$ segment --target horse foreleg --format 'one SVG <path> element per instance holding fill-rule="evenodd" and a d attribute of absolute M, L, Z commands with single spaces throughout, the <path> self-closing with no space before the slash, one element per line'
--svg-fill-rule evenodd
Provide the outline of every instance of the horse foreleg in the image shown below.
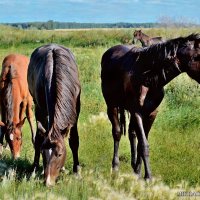
<path fill-rule="evenodd" d="M 141 117 L 140 113 L 137 113 L 137 112 L 133 114 L 135 126 L 135 128 L 138 140 L 138 153 L 142 158 L 144 163 L 145 171 L 145 179 L 151 179 L 151 173 L 149 161 L 149 147 L 147 139 L 145 133 L 143 125 L 142 117 Z M 138 173 L 137 168 L 140 164 L 141 163 L 136 162 L 136 165 L 135 172 Z"/>
<path fill-rule="evenodd" d="M 112 125 L 112 132 L 114 143 L 114 150 L 112 164 L 112 169 L 115 171 L 117 171 L 119 167 L 119 157 L 118 153 L 119 145 L 121 137 L 121 132 L 120 125 L 118 117 L 118 109 L 116 108 L 108 108 L 107 113 Z"/>
<path fill-rule="evenodd" d="M 27 99 L 24 99 L 20 104 L 19 117 L 20 122 L 23 121 L 26 108 L 27 104 Z"/>
<path fill-rule="evenodd" d="M 26 108 L 26 113 L 27 119 L 29 123 L 31 129 L 32 139 L 32 143 L 34 146 L 35 140 L 35 134 L 33 122 L 34 116 L 32 108 L 33 103 L 32 100 L 28 100 L 28 102 Z"/>
<path fill-rule="evenodd" d="M 71 129 L 70 131 L 69 144 L 70 147 L 73 155 L 73 171 L 74 173 L 78 173 L 79 167 L 78 151 L 79 145 L 79 139 L 77 127 L 77 124 L 75 124 Z"/>
<path fill-rule="evenodd" d="M 140 177 L 141 177 L 141 173 L 142 159 L 141 153 L 142 149 L 141 148 L 140 143 L 138 143 L 137 148 L 137 157 L 136 164 L 134 170 L 135 173 Z"/>
<path fill-rule="evenodd" d="M 157 110 L 156 110 L 154 111 L 150 114 L 151 115 L 145 116 L 143 118 L 143 123 L 145 134 L 148 141 L 148 136 L 153 123 L 157 115 Z M 138 151 L 137 160 L 135 168 L 135 173 L 137 174 L 141 174 L 142 156 L 141 158 L 140 152 L 142 151 L 140 144 L 138 144 Z"/>

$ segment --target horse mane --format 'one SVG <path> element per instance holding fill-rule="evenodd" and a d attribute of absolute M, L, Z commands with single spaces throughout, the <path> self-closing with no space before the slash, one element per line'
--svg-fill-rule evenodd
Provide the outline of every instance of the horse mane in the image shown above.
<path fill-rule="evenodd" d="M 138 54 L 138 57 L 137 62 L 140 66 L 144 67 L 142 69 L 144 72 L 149 70 L 162 67 L 163 66 L 160 66 L 161 61 L 163 64 L 163 60 L 166 60 L 176 56 L 178 48 L 181 46 L 187 46 L 187 42 L 190 41 L 200 40 L 200 34 L 194 34 L 194 33 L 186 37 L 181 37 L 169 40 L 165 42 L 154 44 L 148 47 L 142 48 L 136 49 L 138 48 L 134 48 L 130 50 L 132 54 Z"/>
<path fill-rule="evenodd" d="M 12 92 L 12 88 L 13 82 L 12 84 L 12 79 L 16 77 L 16 69 L 15 71 L 14 66 L 10 65 L 12 66 L 5 67 L 8 69 L 7 73 L 2 73 L 1 81 L 3 82 L 3 88 L 1 90 L 1 102 L 2 116 L 4 123 L 8 126 L 10 126 L 12 124 L 14 112 L 13 114 L 13 105 Z"/>
<path fill-rule="evenodd" d="M 51 82 L 52 82 L 51 94 L 55 95 L 54 99 L 55 103 L 52 127 L 50 127 L 49 133 L 49 137 L 55 139 L 61 137 L 60 131 L 65 131 L 65 132 L 73 126 L 77 120 L 76 105 L 76 99 L 79 94 L 80 90 L 80 84 L 77 76 L 78 72 L 74 57 L 70 50 L 65 48 L 61 46 L 55 46 L 53 45 L 50 51 L 50 55 L 51 55 L 50 59 L 46 59 L 46 65 L 53 65 L 53 74 Z M 66 128 L 67 126 L 67 130 L 65 130 Z"/>

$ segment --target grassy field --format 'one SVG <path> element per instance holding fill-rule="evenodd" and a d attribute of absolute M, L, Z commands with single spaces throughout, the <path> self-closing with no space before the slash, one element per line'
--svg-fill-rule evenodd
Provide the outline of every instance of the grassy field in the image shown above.
<path fill-rule="evenodd" d="M 106 114 L 106 107 L 102 96 L 100 84 L 100 62 L 102 54 L 110 47 L 115 44 L 128 43 L 132 40 L 132 29 L 128 29 L 63 31 L 36 31 L 38 30 L 24 31 L 2 26 L 0 34 L 0 63 L 5 56 L 11 53 L 19 53 L 30 56 L 34 49 L 39 46 L 50 42 L 61 44 L 70 48 L 75 55 L 78 64 L 81 83 L 82 87 L 81 102 L 81 111 L 79 121 L 79 125 L 80 147 L 79 151 L 80 161 L 82 167 L 81 176 L 75 177 L 72 173 L 72 156 L 66 140 L 67 148 L 67 159 L 65 165 L 67 171 L 61 173 L 57 185 L 52 188 L 46 188 L 43 184 L 43 178 L 41 174 L 42 166 L 39 173 L 31 174 L 30 170 L 33 159 L 34 151 L 31 142 L 31 134 L 27 122 L 23 129 L 23 148 L 21 158 L 16 161 L 12 161 L 9 150 L 5 150 L 0 162 L 0 199 L 75 199 L 163 199 L 176 199 L 179 191 L 200 191 L 200 158 L 199 154 L 200 150 L 200 87 L 192 80 L 184 74 L 181 75 L 165 87 L 165 98 L 160 107 L 158 116 L 154 124 L 149 137 L 150 149 L 150 162 L 152 171 L 154 178 L 152 182 L 145 182 L 136 178 L 132 172 L 130 162 L 130 151 L 128 137 L 126 136 L 122 137 L 120 147 L 120 170 L 118 174 L 111 174 L 111 165 L 113 146 L 111 127 Z M 199 33 L 200 29 L 145 29 L 144 32 L 153 36 L 161 36 L 167 39 L 189 34 L 194 32 Z"/>

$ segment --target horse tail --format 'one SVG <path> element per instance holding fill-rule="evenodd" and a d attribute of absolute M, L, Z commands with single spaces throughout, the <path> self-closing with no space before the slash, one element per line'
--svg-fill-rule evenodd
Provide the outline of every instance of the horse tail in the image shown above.
<path fill-rule="evenodd" d="M 46 62 L 47 67 L 45 67 L 45 79 L 46 77 L 45 92 L 47 105 L 48 117 L 48 126 L 49 138 L 53 140 L 53 139 L 60 138 L 62 133 L 67 131 L 70 127 L 74 125 L 77 120 L 76 103 L 78 97 L 80 93 L 80 84 L 78 78 L 78 73 L 76 64 L 74 58 L 72 54 L 69 50 L 65 48 L 61 48 L 54 46 L 52 46 L 50 51 L 48 52 Z"/>
<path fill-rule="evenodd" d="M 45 66 L 44 72 L 45 76 L 44 82 L 45 88 L 46 107 L 47 113 L 47 131 L 49 132 L 52 127 L 53 123 L 54 109 L 54 98 L 53 94 L 55 94 L 55 86 L 54 63 L 54 54 L 53 50 L 49 50 L 47 54 Z"/>
<path fill-rule="evenodd" d="M 119 119 L 120 123 L 120 126 L 121 134 L 124 134 L 125 136 L 126 132 L 126 124 L 125 109 L 123 108 L 119 108 L 120 120 Z"/>
<path fill-rule="evenodd" d="M 8 65 L 8 71 L 3 79 L 3 87 L 1 91 L 1 105 L 2 119 L 5 124 L 10 125 L 12 123 L 13 119 L 13 100 L 12 89 L 13 85 L 12 80 L 14 77 L 15 79 L 16 73 L 14 66 L 10 65 L 9 67 Z"/>

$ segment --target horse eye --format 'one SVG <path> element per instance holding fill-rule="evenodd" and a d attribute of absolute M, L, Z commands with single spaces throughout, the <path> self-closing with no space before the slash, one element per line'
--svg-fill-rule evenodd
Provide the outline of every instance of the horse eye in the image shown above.
<path fill-rule="evenodd" d="M 58 157 L 61 157 L 62 154 L 60 154 L 62 153 L 58 154 Z"/>

